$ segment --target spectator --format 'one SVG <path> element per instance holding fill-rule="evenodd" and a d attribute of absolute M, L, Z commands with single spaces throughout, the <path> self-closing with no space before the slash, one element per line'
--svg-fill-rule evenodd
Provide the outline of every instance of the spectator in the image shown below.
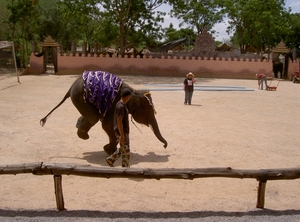
<path fill-rule="evenodd" d="M 185 104 L 191 105 L 191 102 L 193 94 L 194 88 L 194 84 L 196 81 L 194 77 L 194 74 L 191 72 L 190 72 L 186 75 L 186 79 L 185 77 L 183 84 L 184 82 L 185 98 L 184 104 L 187 105 Z"/>
<path fill-rule="evenodd" d="M 256 76 L 258 80 L 258 86 L 260 90 L 263 90 L 263 83 L 265 83 L 266 89 L 267 91 L 268 89 L 267 80 L 267 76 L 265 74 L 261 73 L 257 73 Z"/>

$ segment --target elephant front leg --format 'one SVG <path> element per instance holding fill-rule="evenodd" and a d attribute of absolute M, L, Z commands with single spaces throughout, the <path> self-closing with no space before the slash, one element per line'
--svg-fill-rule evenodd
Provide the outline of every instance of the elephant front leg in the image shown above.
<path fill-rule="evenodd" d="M 88 120 L 84 117 L 82 116 L 80 117 L 79 117 L 77 121 L 76 126 L 78 128 L 77 133 L 78 137 L 85 140 L 89 139 L 88 131 L 89 131 L 94 124 L 90 124 Z"/>
<path fill-rule="evenodd" d="M 105 152 L 109 155 L 112 155 L 117 149 L 117 142 L 113 142 L 111 141 L 110 143 L 106 144 L 103 148 Z"/>
<path fill-rule="evenodd" d="M 109 143 L 104 146 L 103 147 L 104 151 L 109 155 L 112 155 L 117 149 L 117 147 L 118 143 L 117 138 L 114 131 L 113 130 L 111 131 L 109 130 L 105 132 L 108 134 L 109 138 Z"/>

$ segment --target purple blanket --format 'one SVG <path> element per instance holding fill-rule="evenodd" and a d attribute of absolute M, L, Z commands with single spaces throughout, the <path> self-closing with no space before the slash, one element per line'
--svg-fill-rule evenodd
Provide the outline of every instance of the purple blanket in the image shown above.
<path fill-rule="evenodd" d="M 113 102 L 122 84 L 122 80 L 114 75 L 110 73 L 102 71 L 84 71 L 83 75 L 84 85 L 84 93 L 83 97 L 86 103 L 88 101 L 97 107 L 99 111 L 102 115 L 105 115 L 107 111 L 111 108 Z"/>

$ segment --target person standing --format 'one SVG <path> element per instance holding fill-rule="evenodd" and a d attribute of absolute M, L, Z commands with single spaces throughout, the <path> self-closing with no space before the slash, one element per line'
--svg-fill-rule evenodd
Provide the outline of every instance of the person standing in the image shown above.
<path fill-rule="evenodd" d="M 113 154 L 106 158 L 106 161 L 110 167 L 113 167 L 114 162 L 121 156 L 122 156 L 122 167 L 130 167 L 129 163 L 130 157 L 129 136 L 129 120 L 128 115 L 129 113 L 126 105 L 129 100 L 130 100 L 131 96 L 131 90 L 128 88 L 124 88 L 121 92 L 121 97 L 120 101 L 118 101 L 115 107 L 114 120 L 114 130 L 117 137 L 117 141 L 120 145 L 120 148 L 117 148 L 117 149 Z"/>
<path fill-rule="evenodd" d="M 191 102 L 193 94 L 194 88 L 194 84 L 196 81 L 194 77 L 194 74 L 191 72 L 190 72 L 186 75 L 186 79 L 185 77 L 183 84 L 184 84 L 185 98 L 184 102 L 185 106 L 186 104 L 191 105 Z"/>
<path fill-rule="evenodd" d="M 268 90 L 267 80 L 267 76 L 265 74 L 261 73 L 257 73 L 256 76 L 258 80 L 258 85 L 259 89 L 263 90 L 263 83 L 265 83 L 266 90 Z"/>

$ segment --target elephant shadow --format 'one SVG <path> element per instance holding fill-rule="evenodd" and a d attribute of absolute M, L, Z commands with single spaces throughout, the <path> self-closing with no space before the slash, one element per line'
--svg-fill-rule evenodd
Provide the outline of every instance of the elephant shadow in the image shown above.
<path fill-rule="evenodd" d="M 149 152 L 145 155 L 141 155 L 137 153 L 131 152 L 129 153 L 131 154 L 130 161 L 130 165 L 132 166 L 137 164 L 141 162 L 168 162 L 169 160 L 169 156 L 171 155 L 158 155 L 153 152 Z M 86 152 L 82 154 L 84 155 L 81 159 L 85 160 L 89 163 L 91 164 L 95 164 L 103 166 L 108 166 L 105 160 L 108 156 L 104 151 L 97 151 L 93 152 Z M 121 157 L 115 162 L 114 166 L 119 167 L 117 166 L 121 166 Z"/>

